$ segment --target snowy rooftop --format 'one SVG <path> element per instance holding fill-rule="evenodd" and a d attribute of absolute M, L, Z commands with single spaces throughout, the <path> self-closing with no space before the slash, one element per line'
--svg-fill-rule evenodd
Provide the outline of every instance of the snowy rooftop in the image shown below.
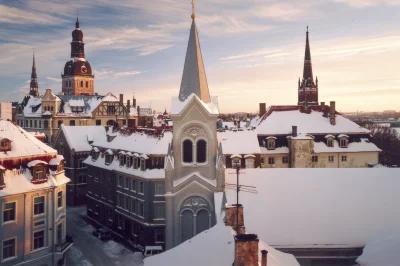
<path fill-rule="evenodd" d="M 351 152 L 378 152 L 383 151 L 377 147 L 374 143 L 369 142 L 369 140 L 367 139 L 362 138 L 360 142 L 353 142 L 349 143 L 347 148 L 343 148 L 339 147 L 338 141 L 333 141 L 333 147 L 329 147 L 324 143 L 326 142 L 314 142 L 314 152 L 317 153 L 323 153 L 338 152 L 342 153 Z"/>
<path fill-rule="evenodd" d="M 283 108 L 279 108 L 275 106 L 272 106 L 260 121 L 260 122 L 257 128 L 258 133 L 262 135 L 284 135 L 291 134 L 292 130 L 292 126 L 297 126 L 298 133 L 321 134 L 341 134 L 339 133 L 348 134 L 368 134 L 369 131 L 337 113 L 336 116 L 336 125 L 331 125 L 329 118 L 323 116 L 323 112 L 311 110 L 311 114 L 303 113 L 298 109 L 294 110 L 287 110 L 292 106 L 288 106 L 286 110 Z"/>
<path fill-rule="evenodd" d="M 256 130 L 246 130 L 244 131 L 233 131 L 217 132 L 218 141 L 222 143 L 222 149 L 224 154 L 251 154 L 260 153 L 260 149 Z"/>
<path fill-rule="evenodd" d="M 209 103 L 205 103 L 201 100 L 199 98 L 196 94 L 192 93 L 191 95 L 187 97 L 185 101 L 180 101 L 179 97 L 174 97 L 172 98 L 171 107 L 171 115 L 177 115 L 181 113 L 189 103 L 193 100 L 197 100 L 210 114 L 214 114 L 215 115 L 219 114 L 218 99 L 217 97 L 211 96 L 211 102 Z"/>
<path fill-rule="evenodd" d="M 0 120 L 0 138 L 6 138 L 12 141 L 11 146 L 11 151 L 5 152 L 7 153 L 1 152 L 0 155 L 0 159 L 7 159 L 17 157 L 33 155 L 47 155 L 49 154 L 54 155 L 57 151 L 53 149 L 39 140 L 33 135 L 27 132 L 23 129 L 15 125 L 11 122 L 4 120 Z"/>
<path fill-rule="evenodd" d="M 240 183 L 244 185 L 256 186 L 258 194 L 240 193 L 240 200 L 244 207 L 246 231 L 257 233 L 260 239 L 267 240 L 271 246 L 322 247 L 326 245 L 349 246 L 363 246 L 372 238 L 386 230 L 393 232 L 400 232 L 400 216 L 398 211 L 400 180 L 400 169 L 392 168 L 349 168 L 333 169 L 321 168 L 313 169 L 295 168 L 285 169 L 246 169 L 240 176 Z M 235 170 L 226 170 L 226 183 L 236 183 L 236 175 L 232 174 Z M 227 190 L 227 202 L 236 202 L 236 192 L 232 190 Z"/>
<path fill-rule="evenodd" d="M 40 97 L 33 97 L 31 96 L 28 101 L 28 102 L 23 110 L 24 116 L 29 117 L 34 117 L 41 116 L 42 114 L 41 106 L 35 111 L 37 112 L 32 112 L 32 108 L 36 107 L 42 104 L 42 98 Z"/>
<path fill-rule="evenodd" d="M 82 151 L 91 151 L 92 147 L 89 143 L 89 140 L 104 142 L 106 141 L 106 131 L 105 127 L 101 126 L 77 126 L 73 127 L 62 124 L 61 129 L 68 143 L 69 147 L 77 152 Z"/>
<path fill-rule="evenodd" d="M 7 170 L 5 173 L 4 179 L 6 186 L 0 192 L 0 197 L 32 191 L 43 189 L 51 187 L 56 187 L 70 182 L 70 179 L 63 174 L 57 176 L 57 179 L 50 174 L 47 182 L 42 183 L 38 184 L 34 184 L 31 182 L 32 176 L 30 171 L 26 171 L 23 173 L 15 169 L 13 170 Z"/>
<path fill-rule="evenodd" d="M 142 153 L 150 155 L 166 155 L 168 151 L 168 145 L 172 139 L 172 132 L 166 132 L 161 136 L 155 136 L 140 132 L 136 132 L 129 134 L 124 134 L 124 132 L 116 131 L 118 132 L 112 132 L 109 130 L 109 134 L 116 137 L 110 142 L 108 142 L 104 131 L 104 137 L 95 138 L 95 139 L 92 145 L 108 149 L 119 150 L 123 150 L 133 152 Z"/>
<path fill-rule="evenodd" d="M 87 96 L 89 95 L 81 95 L 77 96 L 71 95 L 61 95 L 57 96 L 60 97 L 64 103 L 63 107 L 59 115 L 75 116 L 91 116 L 93 111 L 104 101 L 118 101 L 117 97 L 110 93 L 104 96 L 93 95 Z M 83 107 L 83 112 L 79 113 L 73 112 L 71 107 Z"/>
<path fill-rule="evenodd" d="M 115 156 L 111 164 L 107 165 L 105 163 L 105 157 L 102 158 L 100 155 L 97 160 L 93 161 L 91 156 L 90 156 L 83 162 L 86 164 L 104 169 L 117 171 L 143 178 L 148 179 L 164 179 L 165 177 L 165 173 L 164 169 L 147 169 L 144 171 L 139 170 L 141 169 L 135 169 L 132 167 L 127 168 L 126 166 L 120 166 L 118 160 Z"/>

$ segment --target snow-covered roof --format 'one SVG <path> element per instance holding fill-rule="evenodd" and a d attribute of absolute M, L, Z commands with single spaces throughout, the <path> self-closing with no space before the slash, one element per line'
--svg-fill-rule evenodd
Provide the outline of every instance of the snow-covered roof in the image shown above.
<path fill-rule="evenodd" d="M 102 101 L 105 102 L 118 102 L 119 100 L 116 96 L 109 92 L 109 93 L 104 96 L 104 98 L 102 98 Z"/>
<path fill-rule="evenodd" d="M 201 100 L 199 98 L 196 94 L 192 93 L 191 95 L 187 97 L 185 101 L 180 101 L 179 97 L 174 97 L 172 98 L 171 107 L 171 115 L 177 115 L 181 113 L 189 103 L 193 100 L 197 100 L 210 114 L 214 114 L 215 115 L 219 114 L 218 102 L 218 98 L 214 96 L 211 96 L 211 100 L 210 103 L 205 103 Z"/>
<path fill-rule="evenodd" d="M 23 110 L 24 116 L 27 117 L 41 117 L 42 113 L 42 109 L 40 105 L 42 104 L 42 98 L 40 97 L 33 97 L 31 96 L 28 101 L 26 105 Z M 37 107 L 37 109 L 34 113 L 31 109 L 35 107 Z"/>
<path fill-rule="evenodd" d="M 300 109 L 292 110 L 286 110 L 283 108 L 277 108 L 276 106 L 272 106 L 266 114 L 262 117 L 256 131 L 261 135 L 287 135 L 292 133 L 292 126 L 297 126 L 298 133 L 321 134 L 368 134 L 369 131 L 339 114 L 336 114 L 336 125 L 331 125 L 329 118 L 323 116 L 323 112 L 311 110 L 309 114 L 301 112 Z M 301 108 L 293 106 L 292 109 Z M 290 109 L 290 105 L 285 109 Z"/>
<path fill-rule="evenodd" d="M 342 137 L 349 138 L 349 136 L 344 134 L 340 134 L 336 137 L 340 138 L 344 138 Z"/>
<path fill-rule="evenodd" d="M 18 126 L 14 125 L 12 122 L 4 120 L 0 120 L 0 138 L 6 138 L 12 141 L 11 147 L 11 151 L 4 152 L 0 153 L 0 159 L 8 159 L 16 157 L 28 156 L 33 155 L 53 155 L 57 153 L 57 151 L 45 144 L 39 140 L 34 136 Z"/>
<path fill-rule="evenodd" d="M 75 126 L 73 127 L 62 124 L 61 129 L 70 148 L 71 149 L 75 149 L 76 152 L 91 151 L 93 147 L 89 143 L 90 137 L 94 141 L 98 140 L 99 141 L 107 141 L 106 135 L 106 131 L 105 127 L 101 126 Z"/>
<path fill-rule="evenodd" d="M 60 113 L 56 114 L 58 115 L 73 116 L 77 116 L 81 117 L 83 116 L 87 117 L 91 117 L 93 111 L 105 100 L 109 101 L 108 98 L 113 99 L 117 101 L 116 97 L 109 93 L 105 96 L 91 95 L 61 95 L 57 96 L 60 97 L 64 103 L 63 107 Z M 83 107 L 83 112 L 73 112 L 71 107 Z"/>
<path fill-rule="evenodd" d="M 305 140 L 309 140 L 314 138 L 311 135 L 302 133 L 298 133 L 300 134 L 297 134 L 297 136 L 288 136 L 286 137 L 290 139 Z"/>
<path fill-rule="evenodd" d="M 329 134 L 325 136 L 326 140 L 328 138 L 334 138 L 336 137 L 330 134 Z"/>
<path fill-rule="evenodd" d="M 87 157 L 83 163 L 93 166 L 103 169 L 104 169 L 112 171 L 112 170 L 121 172 L 127 174 L 147 179 L 164 179 L 165 177 L 165 173 L 164 169 L 147 169 L 144 171 L 139 170 L 141 169 L 134 169 L 132 165 L 131 167 L 121 166 L 119 165 L 119 161 L 114 159 L 111 163 L 106 165 L 105 162 L 105 157 L 98 156 L 100 157 L 97 160 L 93 161 L 91 156 Z M 112 150 L 108 150 L 106 152 L 110 151 Z"/>
<path fill-rule="evenodd" d="M 118 131 L 111 134 L 116 136 L 112 141 L 108 142 L 106 137 L 106 133 L 104 130 L 103 137 L 96 138 L 92 144 L 92 145 L 108 149 L 119 150 L 123 150 L 142 154 L 155 155 L 166 155 L 168 150 L 168 145 L 172 139 L 172 132 L 165 132 L 161 137 L 154 136 L 139 132 L 135 132 L 130 134 L 125 134 Z"/>
<path fill-rule="evenodd" d="M 265 147 L 260 147 L 260 150 L 261 154 L 288 154 L 289 152 L 289 148 L 287 147 L 278 147 L 274 149 L 268 149 Z"/>
<path fill-rule="evenodd" d="M 131 106 L 130 109 L 130 115 L 133 116 L 137 116 L 137 108 L 135 106 Z"/>
<path fill-rule="evenodd" d="M 49 161 L 49 165 L 59 165 L 59 164 L 63 159 L 64 161 L 64 159 L 63 155 L 57 155 L 56 158 L 54 158 Z"/>
<path fill-rule="evenodd" d="M 233 131 L 217 132 L 217 136 L 218 140 L 222 145 L 223 153 L 228 155 L 231 154 L 256 154 L 260 153 L 260 149 L 256 130 L 252 130 L 250 131 L 239 131 L 235 132 Z"/>
<path fill-rule="evenodd" d="M 34 136 L 40 136 L 44 137 L 46 135 L 44 133 L 38 132 L 28 132 L 28 133 L 33 135 Z"/>
<path fill-rule="evenodd" d="M 255 117 L 250 121 L 250 125 L 248 126 L 256 128 L 258 125 L 260 118 L 261 117 L 257 116 Z"/>
<path fill-rule="evenodd" d="M 32 191 L 43 189 L 51 187 L 56 187 L 70 182 L 70 179 L 63 174 L 57 176 L 56 178 L 51 175 L 48 176 L 48 180 L 46 182 L 38 184 L 34 184 L 31 182 L 32 176 L 30 171 L 24 171 L 23 173 L 18 170 L 14 169 L 15 170 L 8 170 L 5 172 L 4 179 L 6 187 L 0 190 L 0 197 Z"/>
<path fill-rule="evenodd" d="M 83 99 L 72 99 L 68 101 L 69 105 L 72 107 L 84 107 L 85 105 L 85 101 L 84 103 Z"/>
<path fill-rule="evenodd" d="M 40 160 L 32 160 L 34 161 L 30 161 L 27 165 L 29 167 L 35 166 L 35 165 L 39 164 L 43 164 L 47 165 L 47 162 Z"/>
<path fill-rule="evenodd" d="M 400 232 L 392 232 L 388 231 L 383 234 L 378 235 L 369 241 L 364 248 L 361 256 L 357 259 L 357 263 L 361 266 L 392 266 L 399 265 L 400 243 Z"/>
<path fill-rule="evenodd" d="M 257 233 L 260 239 L 266 239 L 271 246 L 321 247 L 326 245 L 337 246 L 363 246 L 374 236 L 385 230 L 400 232 L 400 215 L 398 215 L 398 202 L 400 202 L 400 168 L 316 168 L 312 169 L 302 168 L 278 168 L 274 169 L 247 169 L 239 176 L 241 185 L 256 186 L 258 194 L 240 193 L 240 203 L 244 205 L 245 225 L 247 231 Z M 225 176 L 227 183 L 236 183 L 236 176 L 229 173 L 235 173 L 235 169 L 227 169 Z M 227 190 L 227 202 L 236 202 L 236 191 Z"/>
<path fill-rule="evenodd" d="M 369 140 L 367 139 L 362 138 L 360 142 L 352 142 L 348 144 L 347 148 L 341 148 L 339 145 L 338 141 L 333 141 L 333 147 L 329 147 L 324 143 L 326 142 L 314 142 L 314 152 L 317 153 L 323 153 L 338 152 L 343 153 L 350 152 L 381 152 L 382 150 L 377 147 L 374 143 L 369 142 Z"/>

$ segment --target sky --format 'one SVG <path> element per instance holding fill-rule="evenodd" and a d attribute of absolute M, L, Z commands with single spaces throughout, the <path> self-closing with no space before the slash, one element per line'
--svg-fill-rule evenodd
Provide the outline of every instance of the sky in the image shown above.
<path fill-rule="evenodd" d="M 264 102 L 268 105 L 284 105 L 297 104 L 297 83 L 303 72 L 306 26 L 309 26 L 310 41 L 314 78 L 318 75 L 319 101 L 336 101 L 336 108 L 342 112 L 400 110 L 400 4 L 399 0 L 198 0 L 195 7 L 196 19 L 204 63 L 211 95 L 218 96 L 220 112 L 257 112 L 259 103 Z M 33 49 L 35 51 L 40 94 L 50 87 L 56 93 L 61 92 L 61 73 L 70 56 L 71 32 L 75 29 L 76 10 L 79 9 L 80 27 L 84 34 L 85 54 L 95 74 L 95 91 L 101 94 L 112 93 L 116 95 L 123 93 L 126 101 L 135 95 L 139 106 L 150 106 L 157 111 L 170 110 L 171 97 L 176 97 L 179 92 L 191 21 L 191 0 L 68 0 L 0 0 L 0 48 L 3 54 L 0 58 L 0 101 L 19 101 L 28 93 Z"/>

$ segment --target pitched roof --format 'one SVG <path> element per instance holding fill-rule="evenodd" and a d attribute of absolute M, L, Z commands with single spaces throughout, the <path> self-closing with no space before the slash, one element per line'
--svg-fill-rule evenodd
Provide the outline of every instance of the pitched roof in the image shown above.
<path fill-rule="evenodd" d="M 198 34 L 195 19 L 193 19 L 192 22 L 188 44 L 184 67 L 181 84 L 179 96 L 179 101 L 184 101 L 193 93 L 197 95 L 204 103 L 210 103 L 211 100 L 204 66 L 202 56 Z"/>
<path fill-rule="evenodd" d="M 105 127 L 101 126 L 65 126 L 63 123 L 60 128 L 63 133 L 68 144 L 71 149 L 75 149 L 76 152 L 83 151 L 91 151 L 92 147 L 89 143 L 89 141 L 106 141 L 106 131 Z"/>
<path fill-rule="evenodd" d="M 316 248 L 328 245 L 361 247 L 365 245 L 370 238 L 384 231 L 400 232 L 400 215 L 398 215 L 398 202 L 400 202 L 400 168 L 318 168 L 312 169 L 302 168 L 247 169 L 239 176 L 241 185 L 253 186 L 257 187 L 258 194 L 240 193 L 240 202 L 244 207 L 246 231 L 258 233 L 259 238 L 267 240 L 269 245 L 274 245 L 302 247 L 311 246 Z M 236 176 L 229 173 L 235 173 L 235 169 L 227 169 L 225 176 L 227 183 L 236 183 Z M 227 190 L 227 202 L 236 202 L 236 192 L 232 190 Z"/>
<path fill-rule="evenodd" d="M 271 106 L 260 120 L 257 130 L 259 135 L 286 135 L 290 134 L 292 130 L 292 126 L 297 126 L 298 133 L 309 134 L 370 134 L 369 130 L 366 129 L 351 121 L 336 111 L 336 125 L 331 125 L 329 118 L 323 116 L 322 106 L 309 106 L 309 112 L 304 112 L 302 106 Z"/>
<path fill-rule="evenodd" d="M 243 131 L 236 131 L 238 132 L 233 131 L 217 132 L 217 136 L 218 140 L 222 145 L 223 152 L 225 155 L 230 154 L 251 154 L 260 153 L 260 148 L 257 136 L 257 132 L 254 130 L 245 130 Z"/>
<path fill-rule="evenodd" d="M 0 153 L 0 159 L 9 159 L 19 157 L 34 155 L 43 155 L 56 154 L 57 151 L 45 144 L 39 140 L 34 136 L 18 126 L 14 125 L 12 122 L 4 120 L 0 120 L 0 138 L 6 138 L 12 141 L 11 147 L 11 151 L 3 152 Z"/>

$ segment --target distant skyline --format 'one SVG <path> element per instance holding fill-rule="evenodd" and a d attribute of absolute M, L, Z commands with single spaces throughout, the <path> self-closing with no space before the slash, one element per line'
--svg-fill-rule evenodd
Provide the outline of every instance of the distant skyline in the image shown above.
<path fill-rule="evenodd" d="M 196 0 L 196 20 L 210 92 L 219 98 L 220 112 L 257 112 L 259 102 L 265 102 L 269 105 L 292 105 L 297 103 L 297 81 L 302 76 L 306 33 L 306 26 L 309 25 L 311 53 L 314 77 L 318 76 L 319 86 L 319 101 L 336 101 L 337 110 L 342 112 L 395 110 L 400 111 L 400 19 L 400 1 L 396 0 L 230 0 Z M 171 97 L 178 96 L 191 23 L 191 0 L 86 0 L 56 1 L 34 0 L 0 1 L 0 47 L 3 53 L 0 59 L 0 101 L 21 101 L 23 96 L 29 92 L 29 82 L 32 63 L 32 51 L 35 50 L 40 94 L 44 94 L 45 88 L 52 88 L 54 93 L 61 92 L 61 75 L 65 62 L 69 60 L 71 33 L 75 29 L 76 10 L 79 9 L 80 26 L 84 34 L 85 54 L 95 74 L 95 91 L 101 94 L 112 93 L 116 95 L 123 93 L 126 99 L 131 99 L 134 91 L 139 106 L 151 106 L 158 111 L 169 110 Z"/>

